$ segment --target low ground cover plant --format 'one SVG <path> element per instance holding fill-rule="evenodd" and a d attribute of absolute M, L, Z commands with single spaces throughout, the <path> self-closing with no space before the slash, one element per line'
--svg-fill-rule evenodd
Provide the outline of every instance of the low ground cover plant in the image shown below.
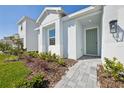
<path fill-rule="evenodd" d="M 30 51 L 25 53 L 28 53 L 26 54 L 32 57 L 37 58 L 39 56 L 38 51 Z"/>
<path fill-rule="evenodd" d="M 26 53 L 24 53 L 31 57 L 36 58 L 41 58 L 39 59 L 44 60 L 50 62 L 55 62 L 59 64 L 64 66 L 65 62 L 64 62 L 63 58 L 62 58 L 54 53 L 53 55 L 51 52 L 45 52 L 39 53 L 36 51 L 31 51 Z"/>
<path fill-rule="evenodd" d="M 62 58 L 54 53 L 53 55 L 51 52 L 44 52 L 39 54 L 39 58 L 40 58 L 49 62 L 55 62 L 61 65 L 64 65 L 65 64 L 63 58 Z"/>
<path fill-rule="evenodd" d="M 44 81 L 44 76 L 42 74 L 38 74 L 34 76 L 33 75 L 32 79 L 28 80 L 28 79 L 23 80 L 18 82 L 16 86 L 18 88 L 42 88 L 47 87 L 47 83 L 48 83 L 45 79 Z"/>
<path fill-rule="evenodd" d="M 120 72 L 124 72 L 124 68 L 123 64 L 118 61 L 117 58 L 114 57 L 112 60 L 107 58 L 105 58 L 105 62 L 104 66 L 105 70 L 106 73 L 113 76 L 115 80 L 120 80 L 119 74 Z"/>
<path fill-rule="evenodd" d="M 114 57 L 113 59 L 105 58 L 105 63 L 103 65 L 101 64 L 98 65 L 97 73 L 99 85 L 101 88 L 123 88 L 124 86 L 124 76 L 121 74 L 120 76 L 120 72 L 121 73 L 124 73 L 124 68 L 123 64 L 118 61 L 117 58 Z"/>

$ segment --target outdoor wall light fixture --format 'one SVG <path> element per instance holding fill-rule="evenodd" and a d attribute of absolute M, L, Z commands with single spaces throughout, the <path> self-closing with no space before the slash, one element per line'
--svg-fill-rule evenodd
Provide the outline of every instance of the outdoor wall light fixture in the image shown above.
<path fill-rule="evenodd" d="M 110 32 L 113 36 L 114 39 L 118 42 L 123 42 L 124 38 L 124 30 L 119 26 L 117 22 L 119 21 L 115 20 L 111 20 L 109 23 L 110 28 Z"/>
<path fill-rule="evenodd" d="M 117 20 L 113 20 L 109 22 L 110 28 L 110 33 L 117 33 Z"/>

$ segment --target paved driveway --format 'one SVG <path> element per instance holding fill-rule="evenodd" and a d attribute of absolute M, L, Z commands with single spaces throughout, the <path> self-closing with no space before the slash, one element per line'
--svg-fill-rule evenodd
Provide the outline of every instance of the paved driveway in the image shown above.
<path fill-rule="evenodd" d="M 100 58 L 88 57 L 85 56 L 78 60 L 78 64 L 77 62 L 73 67 L 70 68 L 68 72 L 67 72 L 65 76 L 63 76 L 61 80 L 56 84 L 55 88 L 94 88 L 98 87 L 97 84 L 97 73 L 96 68 L 98 63 L 99 65 L 101 62 Z"/>

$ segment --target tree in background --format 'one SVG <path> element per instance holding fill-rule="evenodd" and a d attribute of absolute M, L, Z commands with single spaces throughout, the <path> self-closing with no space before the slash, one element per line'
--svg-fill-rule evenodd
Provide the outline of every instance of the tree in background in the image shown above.
<path fill-rule="evenodd" d="M 9 44 L 0 42 L 0 51 L 4 52 L 3 53 L 7 52 L 12 49 L 12 46 Z"/>

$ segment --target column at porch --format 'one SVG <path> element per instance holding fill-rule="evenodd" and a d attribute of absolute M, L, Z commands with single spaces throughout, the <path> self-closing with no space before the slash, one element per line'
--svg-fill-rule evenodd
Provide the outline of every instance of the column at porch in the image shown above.
<path fill-rule="evenodd" d="M 55 41 L 56 39 L 55 43 L 56 49 L 56 54 L 60 55 L 61 56 L 62 56 L 62 52 L 61 51 L 62 47 L 60 46 L 62 46 L 61 39 L 62 38 L 61 35 L 60 23 L 60 19 L 58 19 L 57 21 L 56 19 L 55 26 L 55 38 L 56 36 Z"/>
<path fill-rule="evenodd" d="M 43 47 L 43 27 L 41 25 L 40 30 L 38 36 L 38 51 L 40 52 L 44 52 Z"/>
<path fill-rule="evenodd" d="M 77 42 L 76 41 L 76 33 L 77 35 L 76 30 L 76 24 L 75 20 L 71 20 L 73 21 L 70 21 L 67 23 L 68 27 L 67 26 L 68 36 L 68 58 L 75 59 L 77 59 L 76 46 Z"/>
<path fill-rule="evenodd" d="M 84 31 L 82 30 L 84 30 L 82 25 L 79 21 L 78 19 L 76 22 L 76 55 L 77 59 L 81 57 L 82 56 L 83 56 L 84 49 L 83 44 L 84 46 L 84 33 L 83 35 Z"/>

